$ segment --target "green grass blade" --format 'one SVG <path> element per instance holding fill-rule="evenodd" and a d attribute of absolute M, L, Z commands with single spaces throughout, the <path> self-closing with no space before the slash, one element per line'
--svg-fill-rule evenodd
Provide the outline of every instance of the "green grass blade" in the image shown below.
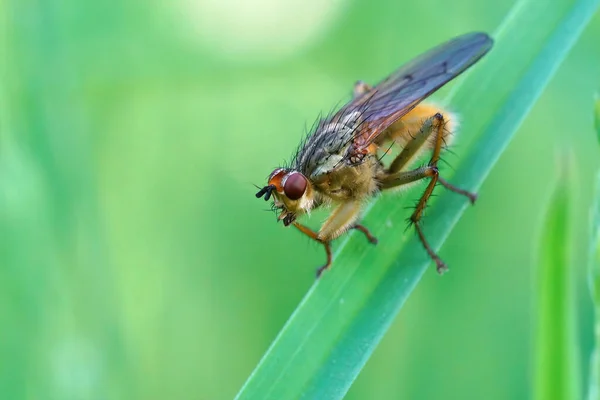
<path fill-rule="evenodd" d="M 383 196 L 376 201 L 365 216 L 364 222 L 381 241 L 373 248 L 359 235 L 354 234 L 342 243 L 334 259 L 333 267 L 306 295 L 239 393 L 237 399 L 335 399 L 343 397 L 388 328 L 394 317 L 431 262 L 412 231 L 405 231 L 406 201 L 393 196 Z M 504 149 L 549 80 L 597 8 L 599 0 L 555 1 L 551 7 L 544 2 L 524 1 L 518 3 L 496 36 L 497 42 L 491 54 L 478 64 L 451 96 L 451 107 L 461 112 L 462 122 L 459 160 L 452 175 L 442 171 L 454 183 L 468 189 L 477 189 Z M 434 248 L 439 248 L 467 205 L 466 200 L 454 194 L 440 191 L 437 201 L 427 210 L 426 234 Z"/>
<path fill-rule="evenodd" d="M 589 394 L 588 396 L 589 400 L 595 400 L 600 398 L 600 174 L 598 174 L 596 186 L 596 193 L 592 211 L 592 226 L 590 268 L 589 279 L 595 311 L 594 339 L 595 343 L 591 361 L 590 375 Z M 598 119 L 600 113 L 600 109 L 596 114 Z"/>
<path fill-rule="evenodd" d="M 574 298 L 573 294 L 574 268 L 572 261 L 572 239 L 569 214 L 570 189 L 568 176 L 562 173 L 548 205 L 541 235 L 540 257 L 538 265 L 538 298 L 537 305 L 536 362 L 535 398 L 541 400 L 580 399 L 580 383 L 578 369 L 578 356 L 576 344 L 576 325 L 574 317 Z"/>
<path fill-rule="evenodd" d="M 595 127 L 597 134 L 597 136 L 600 143 L 600 93 L 596 93 L 595 104 Z"/>

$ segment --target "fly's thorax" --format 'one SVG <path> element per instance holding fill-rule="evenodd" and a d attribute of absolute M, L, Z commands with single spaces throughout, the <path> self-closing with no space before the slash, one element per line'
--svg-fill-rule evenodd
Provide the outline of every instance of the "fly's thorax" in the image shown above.
<path fill-rule="evenodd" d="M 316 179 L 320 176 L 328 173 L 341 165 L 348 148 L 351 144 L 354 137 L 362 114 L 358 111 L 354 111 L 346 114 L 343 114 L 334 119 L 329 118 L 320 122 L 317 128 L 301 147 L 296 156 L 294 162 L 296 169 L 302 171 L 311 179 Z"/>
<path fill-rule="evenodd" d="M 315 203 L 314 198 L 314 191 L 311 183 L 308 178 L 298 171 L 280 168 L 273 171 L 269 178 L 268 187 L 273 187 L 274 207 L 282 211 L 277 219 L 283 220 L 286 226 L 292 223 L 299 216 L 310 212 Z"/>
<path fill-rule="evenodd" d="M 363 162 L 357 165 L 343 165 L 335 169 L 313 181 L 313 185 L 316 191 L 323 197 L 325 202 L 328 198 L 331 202 L 343 202 L 351 200 L 366 200 L 375 194 L 378 190 L 378 182 L 376 178 L 383 167 L 376 155 L 370 154 L 364 158 Z"/>

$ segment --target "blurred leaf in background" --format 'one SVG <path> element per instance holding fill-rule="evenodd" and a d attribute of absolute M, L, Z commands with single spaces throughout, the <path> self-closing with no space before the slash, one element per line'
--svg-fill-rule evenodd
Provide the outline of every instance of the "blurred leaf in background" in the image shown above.
<path fill-rule="evenodd" d="M 595 119 L 594 117 L 595 123 L 595 127 L 598 137 L 599 143 L 600 141 L 600 94 L 597 92 L 595 95 L 595 105 L 594 109 L 595 113 L 594 112 Z"/>
<path fill-rule="evenodd" d="M 600 395 L 600 174 L 598 174 L 596 180 L 596 192 L 591 211 L 590 259 L 589 262 L 589 284 L 594 305 L 594 330 L 593 328 L 595 342 L 594 349 L 590 358 L 590 378 L 588 394 L 588 400 L 596 400 Z"/>
<path fill-rule="evenodd" d="M 557 181 L 548 201 L 540 234 L 538 269 L 536 282 L 537 292 L 537 299 L 535 307 L 537 318 L 537 327 L 535 337 L 535 384 L 533 388 L 535 399 L 544 400 L 581 398 L 581 384 L 580 379 L 578 345 L 576 341 L 576 325 L 574 307 L 573 275 L 576 269 L 572 262 L 573 252 L 571 229 L 571 206 L 572 180 L 571 161 L 565 158 L 558 165 Z"/>
<path fill-rule="evenodd" d="M 245 5 L 230 1 L 121 2 L 41 1 L 3 0 L 0 30 L 0 376 L 0 393 L 10 399 L 163 398 L 231 399 L 313 281 L 323 250 L 293 231 L 283 229 L 254 197 L 255 187 L 274 166 L 287 159 L 318 113 L 347 98 L 356 79 L 375 82 L 412 56 L 459 33 L 496 28 L 513 2 L 508 0 L 490 3 L 462 0 L 448 7 L 446 2 L 290 1 L 284 6 L 272 0 L 253 1 Z M 595 138 L 589 137 L 589 100 L 592 87 L 600 87 L 598 74 L 600 21 L 596 16 L 480 192 L 479 202 L 460 222 L 440 254 L 454 269 L 441 279 L 430 269 L 346 398 L 523 398 L 528 395 L 531 366 L 525 356 L 531 347 L 532 253 L 541 197 L 554 181 L 552 153 L 556 143 L 574 148 L 578 171 L 598 170 Z M 574 265 L 585 265 L 588 216 L 592 188 L 579 184 L 573 198 Z M 583 289 L 575 300 L 582 316 L 591 312 Z M 583 350 L 592 348 L 591 334 L 580 337 Z M 443 10 L 443 24 L 433 20 L 431 10 Z M 585 271 L 578 270 L 575 285 L 585 285 Z M 591 330 L 591 319 L 583 317 L 582 324 Z"/>

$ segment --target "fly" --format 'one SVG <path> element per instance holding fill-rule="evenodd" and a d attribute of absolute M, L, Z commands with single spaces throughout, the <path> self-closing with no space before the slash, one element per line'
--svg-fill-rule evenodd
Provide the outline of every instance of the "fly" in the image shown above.
<path fill-rule="evenodd" d="M 406 64 L 380 83 L 372 87 L 361 81 L 355 83 L 352 100 L 334 114 L 320 120 L 312 133 L 301 144 L 289 167 L 276 168 L 270 175 L 267 184 L 256 194 L 257 198 L 273 199 L 278 218 L 286 226 L 293 225 L 303 233 L 324 246 L 327 258 L 326 263 L 317 270 L 317 278 L 332 264 L 331 241 L 353 228 L 364 233 L 370 242 L 377 243 L 377 239 L 359 222 L 362 203 L 381 192 L 396 189 L 421 180 L 429 181 L 410 218 L 410 223 L 415 227 L 418 237 L 440 273 L 447 271 L 447 266 L 428 243 L 420 224 L 423 213 L 437 183 L 454 192 L 466 196 L 474 203 L 477 195 L 450 184 L 439 175 L 438 165 L 441 151 L 448 145 L 457 126 L 454 114 L 433 104 L 422 101 L 477 62 L 492 48 L 493 41 L 486 33 L 470 33 L 455 38 L 432 49 Z M 323 205 L 333 205 L 333 211 L 317 232 L 297 222 L 299 217 Z M 399 146 L 399 153 L 388 166 L 383 164 L 381 154 L 392 146 Z M 431 154 L 429 161 L 424 166 L 414 167 L 415 162 L 425 151 Z"/>

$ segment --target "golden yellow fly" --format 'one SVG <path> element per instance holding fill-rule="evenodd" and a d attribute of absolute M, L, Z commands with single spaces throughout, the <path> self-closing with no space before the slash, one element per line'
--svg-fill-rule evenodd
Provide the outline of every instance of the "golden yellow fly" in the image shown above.
<path fill-rule="evenodd" d="M 315 129 L 301 144 L 289 167 L 277 168 L 269 175 L 268 182 L 255 196 L 267 201 L 273 196 L 274 206 L 285 226 L 293 225 L 306 235 L 324 245 L 327 256 L 327 262 L 317 270 L 317 277 L 332 264 L 330 242 L 350 229 L 359 229 L 373 244 L 378 242 L 366 228 L 358 223 L 362 205 L 379 192 L 400 187 L 424 179 L 430 179 L 410 218 L 425 249 L 436 264 L 438 272 L 444 272 L 448 268 L 427 242 L 420 226 L 420 221 L 428 200 L 438 182 L 448 189 L 466 196 L 474 203 L 476 195 L 453 186 L 439 176 L 438 165 L 441 152 L 451 139 L 451 135 L 457 128 L 453 114 L 432 104 L 420 103 L 445 84 L 459 75 L 483 57 L 492 47 L 493 41 L 486 33 L 469 33 L 453 39 L 430 50 L 405 65 L 374 87 L 361 82 L 355 84 L 352 100 L 334 114 L 319 121 Z M 317 233 L 297 222 L 297 218 L 323 205 L 334 205 L 334 210 Z M 383 165 L 381 153 L 393 145 L 402 149 L 389 165 Z M 410 168 L 425 149 L 432 152 L 428 164 L 414 168 Z"/>

